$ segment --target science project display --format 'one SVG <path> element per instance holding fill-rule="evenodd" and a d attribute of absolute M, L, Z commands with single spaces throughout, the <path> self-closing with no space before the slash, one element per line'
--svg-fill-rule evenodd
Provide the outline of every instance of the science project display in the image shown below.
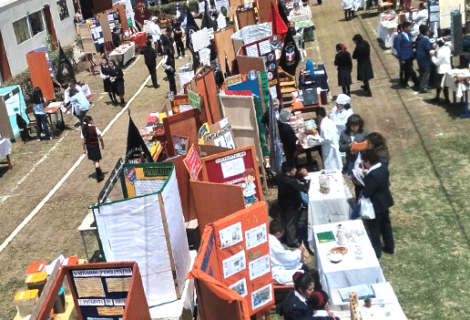
<path fill-rule="evenodd" d="M 144 163 L 140 164 L 125 164 L 122 173 L 123 191 L 129 198 L 91 206 L 96 221 L 102 255 L 106 261 L 135 261 L 139 264 L 142 276 L 142 280 L 149 306 L 154 306 L 180 299 L 184 287 L 185 277 L 190 267 L 190 258 L 179 191 L 173 163 Z"/>
<path fill-rule="evenodd" d="M 204 319 L 221 319 L 227 300 L 235 301 L 239 311 L 225 315 L 224 319 L 249 319 L 248 315 L 251 316 L 272 307 L 274 303 L 272 275 L 270 265 L 266 203 L 258 202 L 249 208 L 241 210 L 215 222 L 205 228 L 200 249 L 190 276 L 196 279 L 196 286 L 198 293 L 201 314 Z M 240 296 L 245 300 L 240 302 Z"/>

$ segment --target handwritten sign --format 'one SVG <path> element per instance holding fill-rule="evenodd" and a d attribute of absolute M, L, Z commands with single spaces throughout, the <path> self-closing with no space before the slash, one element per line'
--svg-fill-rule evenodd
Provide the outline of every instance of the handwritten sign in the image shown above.
<path fill-rule="evenodd" d="M 194 109 L 201 110 L 201 99 L 200 95 L 190 90 L 188 90 L 189 105 L 191 105 Z"/>

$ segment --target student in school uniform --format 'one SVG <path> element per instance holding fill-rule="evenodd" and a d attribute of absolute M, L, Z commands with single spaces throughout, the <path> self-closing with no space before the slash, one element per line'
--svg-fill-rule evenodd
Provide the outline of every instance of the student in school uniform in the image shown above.
<path fill-rule="evenodd" d="M 83 151 L 93 163 L 95 167 L 97 183 L 103 181 L 104 175 L 101 169 L 100 164 L 100 160 L 102 159 L 100 150 L 99 143 L 101 143 L 101 148 L 104 149 L 104 143 L 103 139 L 101 135 L 101 131 L 95 126 L 93 120 L 91 116 L 84 116 L 83 123 L 81 133 L 81 138 L 83 141 Z"/>
<path fill-rule="evenodd" d="M 294 290 L 291 291 L 283 302 L 278 306 L 277 311 L 286 320 L 296 320 L 311 317 L 313 314 L 313 310 L 308 304 L 308 299 L 314 290 L 314 280 L 310 273 L 306 273 L 302 271 L 299 271 L 294 274 L 293 278 L 294 282 Z"/>

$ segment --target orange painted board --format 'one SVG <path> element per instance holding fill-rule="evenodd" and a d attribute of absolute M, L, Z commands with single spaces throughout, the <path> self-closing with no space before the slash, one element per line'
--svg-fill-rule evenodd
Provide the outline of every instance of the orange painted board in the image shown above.
<path fill-rule="evenodd" d="M 36 52 L 32 53 L 28 53 L 26 57 L 30 73 L 32 83 L 33 87 L 37 87 L 41 88 L 43 95 L 45 100 L 52 100 L 56 98 L 47 60 L 45 52 Z"/>

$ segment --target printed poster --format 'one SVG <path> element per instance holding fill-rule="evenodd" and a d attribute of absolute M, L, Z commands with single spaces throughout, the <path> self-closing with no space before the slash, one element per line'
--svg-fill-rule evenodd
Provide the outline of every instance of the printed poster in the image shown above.
<path fill-rule="evenodd" d="M 246 246 L 248 250 L 266 242 L 267 242 L 267 233 L 266 224 L 263 224 L 259 226 L 246 231 L 245 233 L 246 245 Z"/>
<path fill-rule="evenodd" d="M 244 297 L 248 294 L 247 289 L 246 279 L 244 278 L 240 280 L 229 286 L 229 288 L 237 292 L 240 296 Z"/>
<path fill-rule="evenodd" d="M 273 298 L 272 295 L 272 284 L 270 284 L 256 291 L 252 292 L 251 297 L 252 295 L 252 309 L 254 310 L 271 302 Z"/>
<path fill-rule="evenodd" d="M 224 278 L 227 278 L 245 269 L 246 269 L 246 264 L 245 251 L 243 250 L 238 253 L 224 260 L 223 259 L 222 265 L 223 263 L 223 268 Z"/>
<path fill-rule="evenodd" d="M 235 224 L 223 229 L 219 231 L 219 236 L 221 244 L 221 248 L 226 248 L 243 241 L 242 229 L 241 222 L 239 222 Z"/>
<path fill-rule="evenodd" d="M 262 276 L 270 272 L 270 255 L 268 254 L 266 255 L 261 257 L 255 260 L 250 262 L 249 265 L 250 280 L 253 280 Z"/>

